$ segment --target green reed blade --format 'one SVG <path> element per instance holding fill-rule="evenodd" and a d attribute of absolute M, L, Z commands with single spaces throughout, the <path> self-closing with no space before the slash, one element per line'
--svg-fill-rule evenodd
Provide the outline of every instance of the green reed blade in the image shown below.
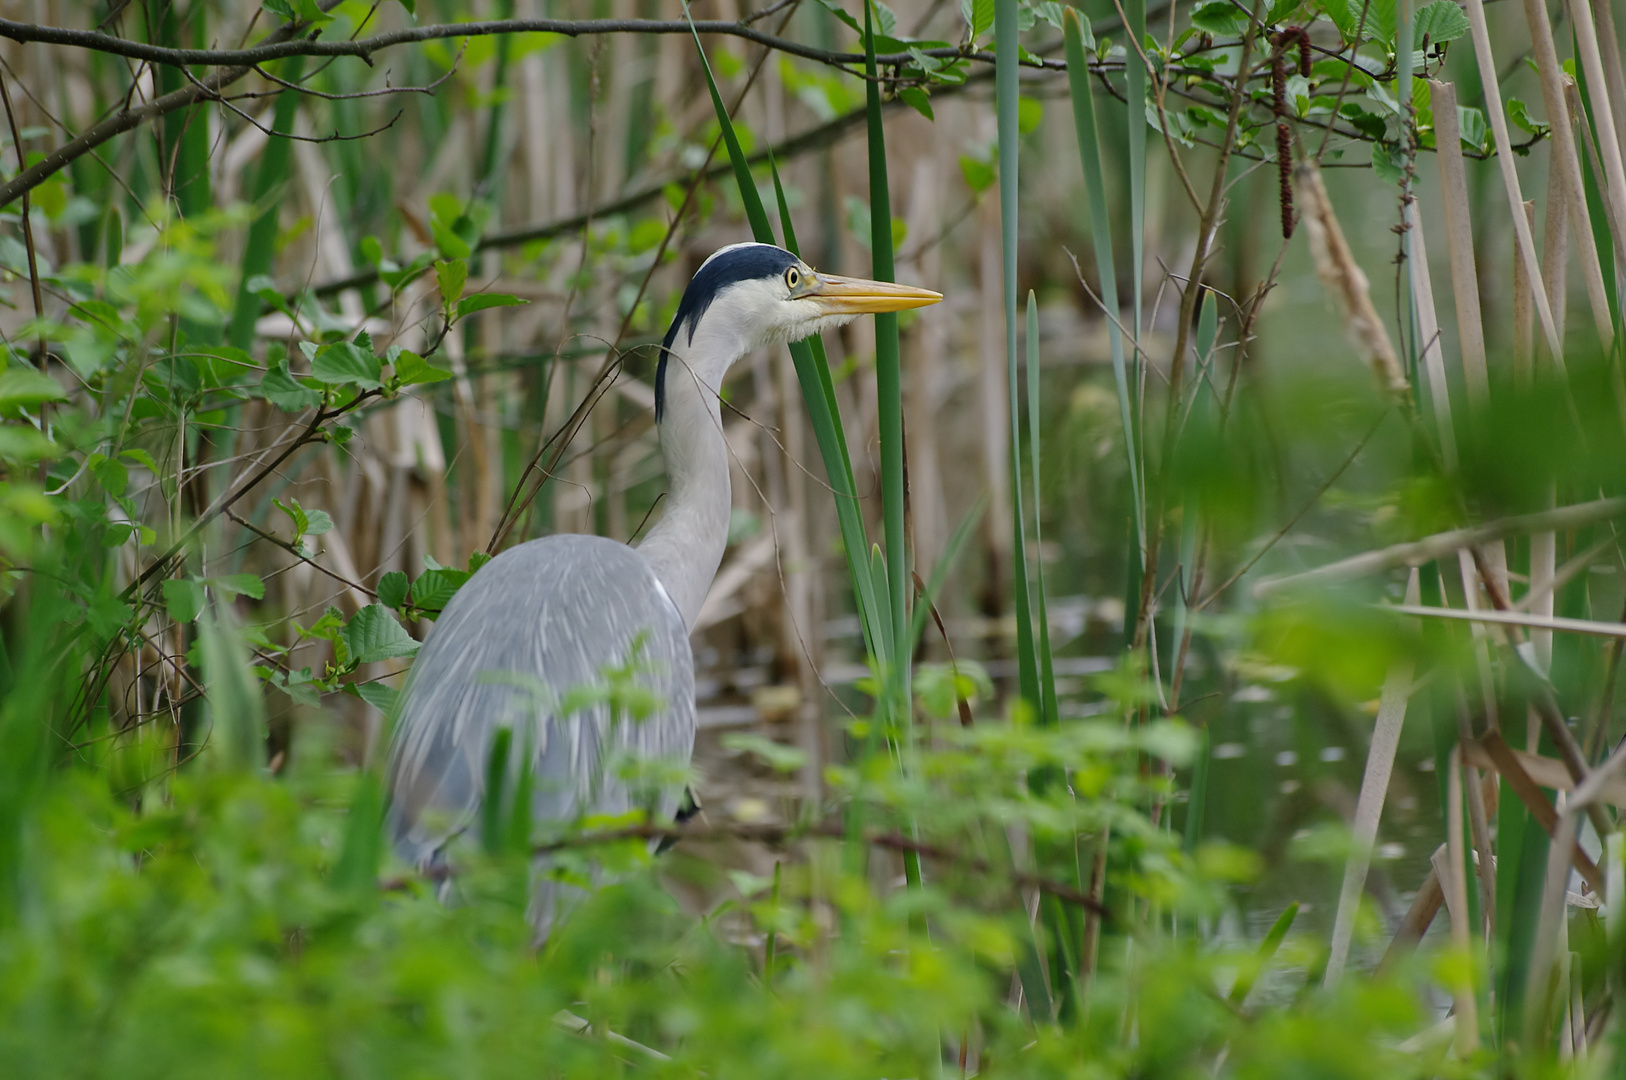
<path fill-rule="evenodd" d="M 1021 460 L 1021 399 L 1018 386 L 1017 259 L 1018 227 L 1019 90 L 1017 0 L 995 0 L 996 99 L 1007 366 L 1011 442 L 1013 555 L 1012 572 L 1017 631 L 1018 684 L 1020 695 L 1038 710 L 1043 706 L 1037 670 L 1026 558 L 1026 535 Z"/>
<path fill-rule="evenodd" d="M 1026 544 L 1022 489 L 1020 401 L 1017 384 L 1017 287 L 1019 108 L 1017 0 L 995 0 L 995 68 L 1006 351 L 1009 401 L 1011 413 L 1011 447 L 1013 540 L 1012 583 L 1017 629 L 1019 695 L 1036 708 L 1042 708 L 1036 664 L 1026 562 Z M 1034 937 L 1025 940 L 1018 970 L 1033 1021 L 1053 1021 L 1057 1013 L 1039 961 L 1040 942 Z M 1044 921 L 1058 941 L 1065 932 L 1064 924 L 1052 924 L 1048 918 Z M 1015 866 L 1007 844 L 1005 852 L 1009 865 Z"/>
<path fill-rule="evenodd" d="M 907 639 L 910 576 L 905 518 L 905 490 L 901 364 L 897 313 L 875 314 L 876 377 L 882 484 L 883 518 L 891 638 L 896 643 Z M 865 4 L 866 99 L 873 278 L 887 282 L 895 279 L 888 172 L 870 4 Z M 907 656 L 897 652 L 888 673 L 894 698 L 907 713 L 910 683 Z"/>
<path fill-rule="evenodd" d="M 953 567 L 971 534 L 973 526 L 981 519 L 986 507 L 986 497 L 979 497 L 950 538 L 925 584 L 924 590 L 912 611 L 909 636 L 905 653 L 912 655 L 918 643 L 930 610 L 940 595 L 949 570 Z"/>
<path fill-rule="evenodd" d="M 1116 318 L 1120 312 L 1100 144 L 1091 83 L 1083 47 L 1081 15 L 1070 7 L 1064 14 L 1065 45 L 1076 132 L 1078 140 L 1102 302 L 1108 318 L 1108 338 L 1128 457 L 1128 468 L 1134 516 L 1133 529 L 1138 562 L 1143 566 L 1145 525 L 1144 494 L 1135 451 L 1137 434 L 1131 402 L 1130 381 L 1122 331 Z"/>
<path fill-rule="evenodd" d="M 277 97 L 272 122 L 272 135 L 260 157 L 253 179 L 252 200 L 258 212 L 250 227 L 245 247 L 235 305 L 226 342 L 233 347 L 246 350 L 252 345 L 256 321 L 261 308 L 261 301 L 247 289 L 251 279 L 271 273 L 282 190 L 288 179 L 292 150 L 292 140 L 282 137 L 292 132 L 301 97 L 298 91 L 285 90 Z M 304 57 L 289 59 L 280 74 L 284 81 L 298 83 L 303 71 Z"/>
<path fill-rule="evenodd" d="M 1241 1007 L 1257 980 L 1258 976 L 1264 972 L 1279 949 L 1297 916 L 1300 906 L 1296 901 L 1289 904 L 1277 919 L 1261 943 L 1256 953 L 1256 966 L 1250 971 L 1239 976 L 1228 997 L 1229 1002 L 1236 1007 Z"/>
<path fill-rule="evenodd" d="M 859 511 L 856 484 L 822 340 L 816 336 L 789 346 L 811 423 L 835 500 L 838 524 L 868 648 L 885 667 L 892 656 L 886 645 L 887 636 L 881 633 L 879 599 L 867 561 L 869 545 Z M 776 242 L 744 153 L 736 135 L 697 34 L 695 43 L 753 237 L 762 244 Z M 770 160 L 787 250 L 799 254 L 786 201 L 776 168 Z"/>
<path fill-rule="evenodd" d="M 1050 726 L 1060 723 L 1046 605 L 1041 514 L 1040 471 L 1041 455 L 1039 330 L 1036 297 L 1030 289 L 1026 311 L 1026 370 L 1028 397 L 1028 437 L 1034 513 L 1034 540 L 1038 555 L 1034 567 L 1037 607 L 1037 657 L 1039 666 L 1040 706 L 1041 720 Z"/>
<path fill-rule="evenodd" d="M 1142 322 L 1143 306 L 1147 79 L 1147 70 L 1135 46 L 1145 44 L 1145 0 L 1124 0 L 1123 8 L 1125 33 L 1129 40 L 1125 52 L 1125 80 L 1127 123 L 1129 191 L 1131 210 L 1133 321 L 1131 332 L 1137 339 Z M 1140 361 L 1138 352 L 1130 359 L 1138 374 Z"/>

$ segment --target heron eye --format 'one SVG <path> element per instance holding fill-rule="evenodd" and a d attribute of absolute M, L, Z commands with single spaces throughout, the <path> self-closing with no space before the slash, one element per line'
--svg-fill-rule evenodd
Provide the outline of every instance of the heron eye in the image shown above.
<path fill-rule="evenodd" d="M 797 268 L 791 267 L 786 271 L 785 278 L 785 282 L 789 288 L 794 289 L 800 284 L 801 276 Z"/>

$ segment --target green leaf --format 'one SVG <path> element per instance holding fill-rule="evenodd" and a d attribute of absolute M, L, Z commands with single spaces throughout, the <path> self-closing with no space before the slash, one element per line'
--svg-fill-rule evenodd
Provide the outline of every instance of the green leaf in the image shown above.
<path fill-rule="evenodd" d="M 1530 115 L 1528 107 L 1521 99 L 1509 97 L 1507 101 L 1506 108 L 1507 115 L 1514 125 L 1527 133 L 1538 136 L 1545 136 L 1550 129 L 1550 125 L 1536 122 Z"/>
<path fill-rule="evenodd" d="M 934 121 L 935 117 L 927 94 L 921 87 L 907 87 L 899 91 L 898 97 L 921 115 L 930 120 Z"/>
<path fill-rule="evenodd" d="M 361 699 L 388 716 L 394 708 L 399 691 L 380 682 L 366 682 L 368 683 L 353 684 L 352 688 Z"/>
<path fill-rule="evenodd" d="M 381 576 L 377 590 L 378 602 L 391 609 L 400 609 L 406 602 L 410 588 L 407 576 L 399 571 L 392 571 Z"/>
<path fill-rule="evenodd" d="M 456 305 L 463 294 L 467 278 L 467 264 L 460 258 L 437 261 L 434 265 L 440 293 L 446 308 L 451 309 Z"/>
<path fill-rule="evenodd" d="M 393 360 L 394 375 L 402 386 L 435 383 L 453 378 L 454 374 L 451 370 L 441 367 L 411 351 L 403 350 Z"/>
<path fill-rule="evenodd" d="M 994 0 L 961 0 L 961 12 L 967 24 L 971 29 L 973 42 L 993 26 L 995 8 Z"/>
<path fill-rule="evenodd" d="M 380 389 L 382 385 L 382 373 L 381 362 L 370 350 L 349 342 L 338 342 L 322 348 L 312 360 L 312 376 L 325 383 L 354 385 L 363 389 Z"/>
<path fill-rule="evenodd" d="M 443 610 L 446 605 L 469 578 L 469 572 L 453 569 L 433 569 L 426 572 L 413 582 L 411 590 L 411 599 L 414 607 L 435 611 Z"/>
<path fill-rule="evenodd" d="M 387 659 L 415 655 L 421 644 L 411 637 L 389 609 L 381 604 L 373 604 L 359 611 L 344 627 L 341 633 L 341 639 L 351 660 L 357 664 L 369 663 Z"/>
<path fill-rule="evenodd" d="M 765 736 L 753 733 L 730 733 L 722 735 L 721 744 L 727 750 L 752 754 L 760 758 L 776 771 L 785 774 L 796 773 L 807 762 L 807 755 L 803 750 L 785 745 Z"/>
<path fill-rule="evenodd" d="M 25 410 L 34 411 L 43 403 L 67 400 L 67 395 L 58 382 L 50 376 L 24 366 L 13 366 L 0 373 L 0 417 L 16 418 Z"/>
<path fill-rule="evenodd" d="M 980 195 L 991 187 L 997 178 L 994 164 L 991 159 L 983 159 L 968 154 L 960 156 L 959 161 L 963 178 L 973 194 Z"/>
<path fill-rule="evenodd" d="M 189 578 L 187 579 L 170 579 L 163 582 L 161 588 L 167 610 L 172 619 L 179 623 L 188 624 L 196 620 L 203 609 L 205 601 L 204 587 L 202 582 Z"/>
<path fill-rule="evenodd" d="M 299 382 L 291 375 L 286 359 L 280 359 L 270 368 L 262 379 L 259 388 L 259 395 L 283 411 L 297 413 L 316 406 L 321 402 L 321 392 Z"/>
<path fill-rule="evenodd" d="M 55 443 L 39 431 L 25 423 L 0 425 L 0 460 L 20 464 L 33 464 L 41 461 L 52 460 L 60 456 L 62 451 Z"/>
<path fill-rule="evenodd" d="M 492 308 L 516 306 L 530 302 L 510 295 L 500 294 L 482 293 L 460 299 L 456 305 L 456 318 L 461 319 L 471 314 Z"/>
<path fill-rule="evenodd" d="M 323 534 L 333 530 L 334 524 L 328 512 L 318 509 L 311 509 L 306 511 L 308 518 L 308 523 L 304 531 L 305 535 L 312 536 Z"/>
<path fill-rule="evenodd" d="M 1461 142 L 1467 147 L 1476 151 L 1485 151 L 1488 139 L 1488 125 L 1483 113 L 1478 108 L 1466 107 L 1458 105 L 1458 118 Z"/>
<path fill-rule="evenodd" d="M 1232 37 L 1239 35 L 1247 24 L 1247 12 L 1230 0 L 1214 0 L 1196 7 L 1191 16 L 1191 23 L 1198 29 L 1215 36 Z"/>
<path fill-rule="evenodd" d="M 1426 36 L 1429 45 L 1438 45 L 1460 38 L 1468 32 L 1470 27 L 1469 20 L 1454 0 L 1434 0 L 1416 11 L 1414 22 L 1414 48 L 1421 49 Z"/>
<path fill-rule="evenodd" d="M 246 595 L 257 600 L 263 599 L 265 594 L 264 584 L 261 578 L 251 573 L 238 573 L 209 579 L 207 584 L 218 592 L 222 599 L 230 599 L 240 595 Z"/>

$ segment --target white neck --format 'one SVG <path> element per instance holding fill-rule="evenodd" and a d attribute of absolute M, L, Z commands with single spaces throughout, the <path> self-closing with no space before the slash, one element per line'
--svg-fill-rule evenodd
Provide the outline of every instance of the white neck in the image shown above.
<path fill-rule="evenodd" d="M 659 435 L 669 483 L 661 518 L 637 546 L 676 605 L 692 630 L 726 549 L 731 509 L 728 449 L 722 428 L 719 394 L 721 382 L 729 367 L 745 350 L 743 342 L 726 328 L 702 326 L 691 344 L 686 328 L 679 332 L 667 358 Z"/>

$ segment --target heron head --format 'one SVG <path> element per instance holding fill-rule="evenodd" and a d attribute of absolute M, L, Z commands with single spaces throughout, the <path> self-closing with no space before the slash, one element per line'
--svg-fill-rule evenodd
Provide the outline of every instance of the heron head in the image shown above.
<path fill-rule="evenodd" d="M 798 340 L 847 323 L 861 314 L 891 312 L 930 305 L 943 299 L 940 293 L 912 286 L 818 273 L 792 253 L 768 244 L 742 243 L 723 247 L 708 258 L 692 278 L 665 338 L 657 378 L 657 403 L 661 401 L 668 358 L 675 349 L 695 354 L 690 362 L 713 362 L 725 367 L 754 348 Z"/>

